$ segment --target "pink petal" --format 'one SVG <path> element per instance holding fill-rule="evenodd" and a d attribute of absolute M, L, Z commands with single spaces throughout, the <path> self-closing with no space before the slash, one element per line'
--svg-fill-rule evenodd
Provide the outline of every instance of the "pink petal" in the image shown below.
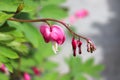
<path fill-rule="evenodd" d="M 48 43 L 50 40 L 50 27 L 47 25 L 45 24 L 40 26 L 40 31 L 46 43 Z"/>
<path fill-rule="evenodd" d="M 88 11 L 84 9 L 83 10 L 79 10 L 75 12 L 76 19 L 77 18 L 83 18 L 87 16 L 88 15 Z"/>
<path fill-rule="evenodd" d="M 27 73 L 25 72 L 23 76 L 24 80 L 31 80 L 31 76 Z"/>
<path fill-rule="evenodd" d="M 71 24 L 72 24 L 78 19 L 74 16 L 71 16 L 68 18 Z"/>
<path fill-rule="evenodd" d="M 65 40 L 65 35 L 63 30 L 60 26 L 56 25 L 53 25 L 51 28 L 52 31 L 50 36 L 52 41 L 54 41 L 58 43 L 59 44 L 63 44 L 63 43 Z"/>

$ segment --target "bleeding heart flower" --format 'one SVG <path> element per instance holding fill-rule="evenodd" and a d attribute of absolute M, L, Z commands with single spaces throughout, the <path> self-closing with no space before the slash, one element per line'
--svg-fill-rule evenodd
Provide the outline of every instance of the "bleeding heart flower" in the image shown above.
<path fill-rule="evenodd" d="M 37 67 L 32 67 L 32 69 L 35 75 L 40 76 L 41 72 L 39 71 Z"/>
<path fill-rule="evenodd" d="M 40 26 L 40 31 L 46 43 L 50 42 L 50 40 L 53 44 L 53 49 L 55 53 L 59 50 L 57 50 L 57 45 L 58 43 L 60 45 L 64 43 L 65 39 L 65 35 L 63 30 L 60 26 L 56 25 L 49 26 L 45 24 L 44 24 Z M 57 43 L 57 44 L 56 44 L 56 43 Z"/>
<path fill-rule="evenodd" d="M 72 39 L 72 44 L 73 52 L 73 56 L 76 56 L 76 50 L 77 44 L 77 40 L 74 39 L 74 36 Z"/>
<path fill-rule="evenodd" d="M 88 11 L 84 9 L 83 10 L 79 10 L 75 12 L 76 19 L 77 18 L 83 18 L 87 16 L 88 15 Z"/>
<path fill-rule="evenodd" d="M 24 80 L 31 80 L 31 77 L 26 71 L 23 75 Z"/>
<path fill-rule="evenodd" d="M 50 27 L 47 25 L 41 25 L 40 27 L 40 31 L 46 43 L 50 42 L 48 41 L 56 42 L 58 44 L 63 44 L 64 40 L 65 42 L 65 37 L 63 29 L 59 26 L 57 25 L 53 25 Z"/>
<path fill-rule="evenodd" d="M 9 72 L 7 68 L 3 63 L 1 66 L 0 64 L 0 71 L 7 74 L 8 76 Z"/>

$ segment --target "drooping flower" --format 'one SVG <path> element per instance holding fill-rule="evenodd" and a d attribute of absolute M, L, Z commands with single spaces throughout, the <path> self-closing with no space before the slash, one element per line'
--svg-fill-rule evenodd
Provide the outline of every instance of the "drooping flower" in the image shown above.
<path fill-rule="evenodd" d="M 32 69 L 34 73 L 36 76 L 40 76 L 41 72 L 40 71 L 37 67 L 32 67 Z"/>
<path fill-rule="evenodd" d="M 23 79 L 26 80 L 31 80 L 31 76 L 26 72 L 23 74 Z"/>
<path fill-rule="evenodd" d="M 65 40 L 65 35 L 63 30 L 60 26 L 56 25 L 52 25 L 50 28 L 49 26 L 44 24 L 45 25 L 41 25 L 40 27 L 40 31 L 46 43 L 50 42 L 49 41 L 53 42 L 57 42 L 56 43 L 61 45 L 61 43 L 62 45 Z"/>
<path fill-rule="evenodd" d="M 94 50 L 95 52 L 96 48 L 93 42 L 89 39 L 87 41 L 87 51 L 93 53 Z"/>
<path fill-rule="evenodd" d="M 79 10 L 75 12 L 76 19 L 77 18 L 83 18 L 87 16 L 88 15 L 88 11 L 84 9 L 80 10 Z"/>
<path fill-rule="evenodd" d="M 76 56 L 76 52 L 77 44 L 77 40 L 75 40 L 74 36 L 72 39 L 72 44 L 73 52 L 73 56 Z"/>
<path fill-rule="evenodd" d="M 60 26 L 56 25 L 49 26 L 45 24 L 44 24 L 40 26 L 40 31 L 46 43 L 50 42 L 50 40 L 53 44 L 53 50 L 55 53 L 58 51 L 57 47 L 58 49 L 57 45 L 59 44 L 60 45 L 64 43 L 65 39 L 65 35 L 63 30 Z"/>
<path fill-rule="evenodd" d="M 81 49 L 82 41 L 81 43 L 80 39 L 77 41 L 79 53 L 80 55 L 82 53 Z"/>
<path fill-rule="evenodd" d="M 85 18 L 87 15 L 88 17 L 88 11 L 85 9 L 80 9 L 82 10 L 77 10 L 74 14 L 69 17 L 68 18 L 68 19 L 71 24 L 75 23 L 78 19 Z"/>

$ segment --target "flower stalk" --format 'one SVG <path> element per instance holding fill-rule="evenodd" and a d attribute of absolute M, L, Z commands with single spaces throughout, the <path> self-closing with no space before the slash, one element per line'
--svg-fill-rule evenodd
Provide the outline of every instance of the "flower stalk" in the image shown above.
<path fill-rule="evenodd" d="M 81 38 L 85 40 L 86 40 L 87 44 L 87 51 L 92 53 L 92 52 L 96 50 L 96 48 L 92 41 L 86 37 L 78 34 L 71 30 L 69 26 L 70 26 L 70 25 L 63 22 L 62 21 L 50 18 L 34 19 L 35 20 L 26 20 L 13 18 L 11 18 L 7 19 L 11 21 L 24 22 L 43 22 L 47 24 L 48 24 L 48 21 L 52 21 L 62 24 L 67 30 L 68 28 L 68 30 L 73 36 L 79 38 L 77 39 Z"/>
<path fill-rule="evenodd" d="M 67 28 L 73 36 L 75 36 L 79 38 L 85 39 L 87 42 L 88 40 L 89 39 L 81 35 L 77 34 L 70 29 L 68 24 L 65 23 L 59 20 L 54 19 L 50 18 L 37 19 L 33 20 L 26 20 L 13 18 L 11 18 L 7 19 L 11 21 L 24 22 L 45 22 L 45 23 L 48 21 L 52 21 L 57 22 L 61 24 Z M 49 23 L 47 23 L 47 24 L 48 24 Z"/>

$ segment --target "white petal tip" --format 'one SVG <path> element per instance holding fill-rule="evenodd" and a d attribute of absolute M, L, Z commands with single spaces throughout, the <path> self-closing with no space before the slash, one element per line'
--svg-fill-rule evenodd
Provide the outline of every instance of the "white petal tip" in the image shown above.
<path fill-rule="evenodd" d="M 55 54 L 58 54 L 58 44 L 54 42 L 52 48 Z"/>

